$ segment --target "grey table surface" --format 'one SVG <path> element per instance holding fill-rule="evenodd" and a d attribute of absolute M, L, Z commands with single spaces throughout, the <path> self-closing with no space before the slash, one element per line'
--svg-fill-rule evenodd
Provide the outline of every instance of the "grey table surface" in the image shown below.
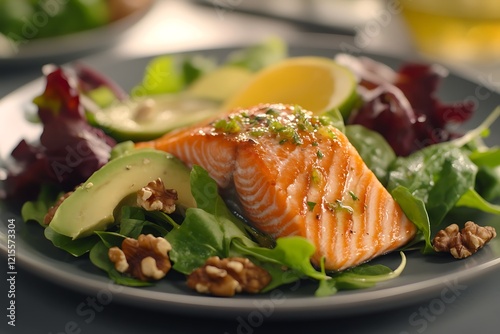
<path fill-rule="evenodd" d="M 396 334 L 411 333 L 498 333 L 500 322 L 498 311 L 500 307 L 500 268 L 493 269 L 471 281 L 457 282 L 460 287 L 453 301 L 444 303 L 440 295 L 422 302 L 381 312 L 341 318 L 335 317 L 309 320 L 275 319 L 270 316 L 256 326 L 245 325 L 245 319 L 239 318 L 221 320 L 207 318 L 202 315 L 189 317 L 158 311 L 145 310 L 130 304 L 122 304 L 114 301 L 102 307 L 95 307 L 92 316 L 83 316 L 77 311 L 81 304 L 89 304 L 95 296 L 62 287 L 22 267 L 18 267 L 16 282 L 16 327 L 8 326 L 8 319 L 3 315 L 0 327 L 0 333 L 44 333 L 48 334 L 73 333 L 118 333 L 122 334 L 135 333 L 273 333 L 370 333 Z M 139 27 L 124 41 L 103 52 L 104 56 L 111 57 L 126 54 L 130 57 L 202 47 L 229 45 L 241 39 L 249 28 L 243 22 L 250 24 L 257 23 L 251 37 L 257 39 L 266 34 L 271 33 L 285 37 L 304 32 L 301 28 L 289 23 L 254 17 L 227 11 L 224 20 L 215 14 L 214 8 L 192 8 L 186 4 L 173 1 L 167 1 L 161 3 L 146 23 Z M 0 98 L 6 96 L 15 89 L 40 76 L 40 68 L 35 64 L 18 67 L 0 67 Z M 155 24 L 165 23 L 166 17 L 191 30 L 193 36 L 180 38 L 167 46 L 154 43 L 155 37 L 142 37 L 142 45 L 132 42 Z M 3 278 L 0 285 L 3 314 L 6 310 L 7 276 Z M 476 78 L 496 72 L 473 69 L 463 69 L 463 73 L 469 73 L 469 77 Z M 318 38 L 325 38 L 324 31 L 314 36 Z M 6 264 L 6 257 L 0 257 L 0 262 Z M 388 52 L 398 54 L 398 50 L 384 50 Z M 382 40 L 377 47 L 384 49 Z M 491 82 L 500 82 L 494 76 Z M 217 38 L 211 40 L 204 35 Z M 0 123 L 0 128 L 8 125 Z"/>

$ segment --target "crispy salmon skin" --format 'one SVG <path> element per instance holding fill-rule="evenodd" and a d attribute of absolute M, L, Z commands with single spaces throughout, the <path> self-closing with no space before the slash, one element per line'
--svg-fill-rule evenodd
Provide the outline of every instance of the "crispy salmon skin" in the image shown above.
<path fill-rule="evenodd" d="M 343 133 L 333 126 L 324 118 L 315 116 L 299 107 L 279 104 L 265 104 L 242 110 L 236 110 L 228 115 L 205 126 L 198 126 L 169 133 L 156 140 L 137 144 L 138 147 L 152 147 L 172 153 L 189 166 L 200 165 L 213 177 L 221 188 L 234 187 L 244 214 L 257 228 L 276 237 L 296 235 L 305 237 L 317 247 L 312 260 L 317 265 L 324 256 L 326 270 L 342 270 L 355 266 L 405 245 L 416 235 L 416 228 L 368 167 Z"/>

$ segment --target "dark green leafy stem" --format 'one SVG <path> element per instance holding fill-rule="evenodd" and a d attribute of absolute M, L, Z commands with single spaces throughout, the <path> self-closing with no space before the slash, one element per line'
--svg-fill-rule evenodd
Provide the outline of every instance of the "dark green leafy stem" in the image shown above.
<path fill-rule="evenodd" d="M 500 106 L 497 106 L 486 118 L 479 126 L 474 129 L 469 131 L 463 136 L 459 138 L 452 141 L 453 145 L 457 147 L 462 147 L 480 137 L 488 133 L 491 126 L 500 116 Z"/>
<path fill-rule="evenodd" d="M 381 265 L 372 265 L 364 264 L 331 276 L 331 279 L 325 280 L 320 280 L 318 289 L 316 291 L 315 295 L 319 297 L 329 296 L 334 294 L 340 290 L 345 290 L 360 289 L 372 287 L 377 283 L 398 277 L 404 269 L 406 265 L 406 257 L 403 252 L 400 252 L 401 258 L 401 264 L 393 271 L 388 267 Z M 322 271 L 324 273 L 324 262 L 322 262 Z"/>

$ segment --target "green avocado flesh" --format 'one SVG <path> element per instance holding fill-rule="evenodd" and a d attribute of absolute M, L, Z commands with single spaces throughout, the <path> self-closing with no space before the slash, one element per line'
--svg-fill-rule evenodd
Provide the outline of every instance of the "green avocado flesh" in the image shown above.
<path fill-rule="evenodd" d="M 124 140 L 143 141 L 155 139 L 172 130 L 199 122 L 216 114 L 220 107 L 220 103 L 204 98 L 195 97 L 188 94 L 173 94 L 169 95 L 159 95 L 141 99 L 133 99 L 113 104 L 108 107 L 98 111 L 93 116 L 94 120 L 98 126 L 104 129 L 112 136 L 120 141 Z"/>
<path fill-rule="evenodd" d="M 115 209 L 124 198 L 136 192 L 153 180 L 161 177 L 166 189 L 175 189 L 178 194 L 177 205 L 185 208 L 196 207 L 196 203 L 190 191 L 190 170 L 179 160 L 172 155 L 168 153 L 151 149 L 140 149 L 112 160 L 97 171 L 59 206 L 50 224 L 51 228 L 58 233 L 75 239 L 91 235 L 95 231 L 104 230 L 114 223 L 113 213 Z"/>

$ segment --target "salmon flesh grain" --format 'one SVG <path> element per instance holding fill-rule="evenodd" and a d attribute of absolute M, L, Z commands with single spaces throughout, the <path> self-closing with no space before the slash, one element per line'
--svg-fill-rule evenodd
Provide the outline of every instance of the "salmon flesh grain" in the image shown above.
<path fill-rule="evenodd" d="M 244 215 L 257 228 L 275 237 L 298 235 L 306 238 L 317 247 L 312 260 L 317 266 L 324 256 L 326 269 L 339 271 L 355 266 L 405 245 L 416 235 L 416 226 L 405 216 L 400 207 L 367 166 L 345 135 L 322 117 L 315 116 L 299 107 L 280 104 L 265 104 L 246 109 L 236 110 L 228 115 L 205 126 L 198 126 L 167 134 L 157 140 L 138 144 L 139 147 L 152 147 L 172 153 L 189 166 L 198 165 L 205 168 L 221 189 L 234 187 Z"/>

